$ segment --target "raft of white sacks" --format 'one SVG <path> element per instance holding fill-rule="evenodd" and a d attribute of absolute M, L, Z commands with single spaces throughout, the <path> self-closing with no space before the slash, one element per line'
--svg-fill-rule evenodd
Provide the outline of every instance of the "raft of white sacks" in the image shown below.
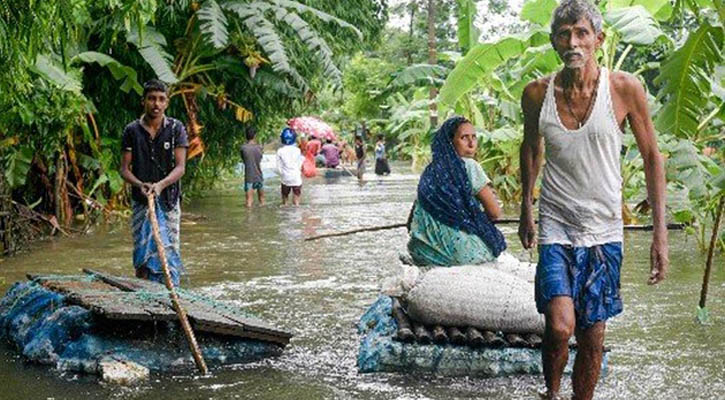
<path fill-rule="evenodd" d="M 491 377 L 518 374 L 541 374 L 542 370 L 540 346 L 544 328 L 544 318 L 536 311 L 533 283 L 536 265 L 520 261 L 505 252 L 496 261 L 482 265 L 451 267 L 439 267 L 426 270 L 411 266 L 403 266 L 399 274 L 383 283 L 382 293 L 358 321 L 358 330 L 361 336 L 358 358 L 359 372 L 385 372 L 430 373 L 451 376 L 474 376 Z M 566 373 L 571 372 L 577 344 L 572 341 Z M 606 348 L 602 364 L 603 373 L 607 373 L 608 353 Z"/>

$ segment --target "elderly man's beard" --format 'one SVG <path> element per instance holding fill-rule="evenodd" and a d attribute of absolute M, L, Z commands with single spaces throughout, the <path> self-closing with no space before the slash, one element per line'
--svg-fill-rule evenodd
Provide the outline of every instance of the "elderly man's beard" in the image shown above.
<path fill-rule="evenodd" d="M 567 68 L 572 69 L 576 69 L 581 68 L 586 64 L 586 59 L 584 53 L 580 50 L 567 50 L 563 55 L 563 60 Z"/>

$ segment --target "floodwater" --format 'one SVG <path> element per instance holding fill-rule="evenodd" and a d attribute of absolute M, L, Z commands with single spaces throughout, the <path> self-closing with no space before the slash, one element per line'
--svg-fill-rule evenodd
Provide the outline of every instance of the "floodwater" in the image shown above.
<path fill-rule="evenodd" d="M 99 385 L 94 377 L 58 372 L 49 367 L 27 364 L 7 344 L 0 344 L 0 399 L 75 399 L 88 398 L 147 399 L 534 399 L 543 377 L 519 376 L 493 379 L 422 376 L 395 374 L 359 374 L 355 366 L 359 340 L 354 323 L 377 296 L 379 282 L 399 268 L 398 253 L 406 247 L 405 229 L 372 232 L 308 242 L 301 239 L 317 234 L 406 221 L 418 179 L 404 164 L 393 164 L 394 175 L 379 179 L 368 172 L 364 185 L 351 178 L 328 180 L 320 177 L 305 183 L 301 207 L 279 208 L 278 180 L 267 180 L 268 205 L 250 210 L 244 208 L 238 179 L 183 207 L 183 211 L 206 218 L 182 224 L 182 256 L 189 274 L 186 286 L 219 299 L 236 302 L 274 324 L 292 330 L 296 335 L 280 357 L 256 363 L 213 369 L 210 377 L 197 377 L 192 370 L 186 375 L 153 375 L 151 381 L 133 389 Z M 694 322 L 704 261 L 693 238 L 676 231 L 670 234 L 671 274 L 666 282 L 654 288 L 646 285 L 650 233 L 631 232 L 626 235 L 622 287 L 626 311 L 609 323 L 606 344 L 612 347 L 609 371 L 597 388 L 596 399 L 725 399 L 725 263 L 722 256 L 716 256 L 708 303 L 713 324 L 703 327 Z M 56 239 L 38 244 L 32 251 L 0 261 L 0 290 L 4 293 L 13 281 L 25 279 L 25 273 L 80 273 L 81 268 L 89 267 L 115 274 L 131 276 L 131 240 L 127 225 L 103 228 L 85 237 Z M 528 258 L 515 237 L 515 225 L 504 227 L 510 249 L 520 257 Z M 564 380 L 564 391 L 571 391 L 568 376 Z"/>

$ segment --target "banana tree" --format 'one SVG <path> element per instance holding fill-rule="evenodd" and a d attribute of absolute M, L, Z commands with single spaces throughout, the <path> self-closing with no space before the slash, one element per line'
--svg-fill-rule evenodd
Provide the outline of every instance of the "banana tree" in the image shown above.
<path fill-rule="evenodd" d="M 198 120 L 199 106 L 196 99 L 200 92 L 211 93 L 220 108 L 232 107 L 237 120 L 247 123 L 253 116 L 252 112 L 242 105 L 242 101 L 230 99 L 222 84 L 212 72 L 228 67 L 229 63 L 214 62 L 225 52 L 233 54 L 248 68 L 250 77 L 254 78 L 259 68 L 264 64 L 269 64 L 273 72 L 287 79 L 303 93 L 309 92 L 309 85 L 292 61 L 289 55 L 291 50 L 285 41 L 284 32 L 292 32 L 306 50 L 321 66 L 325 79 L 339 84 L 342 75 L 333 60 L 333 55 L 328 44 L 303 17 L 310 15 L 322 21 L 332 23 L 351 30 L 362 37 L 357 28 L 338 18 L 298 2 L 289 0 L 262 0 L 256 1 L 230 0 L 221 2 L 206 0 L 200 4 L 192 3 L 192 12 L 186 24 L 184 35 L 173 40 L 176 45 L 176 52 L 173 56 L 167 52 L 167 39 L 158 30 L 150 26 L 141 31 L 131 30 L 126 39 L 135 45 L 140 53 L 159 78 L 172 85 L 171 97 L 181 95 L 187 113 L 190 144 L 188 156 L 193 157 L 203 153 L 203 143 L 200 136 L 203 126 Z M 226 70 L 234 73 L 238 68 Z"/>

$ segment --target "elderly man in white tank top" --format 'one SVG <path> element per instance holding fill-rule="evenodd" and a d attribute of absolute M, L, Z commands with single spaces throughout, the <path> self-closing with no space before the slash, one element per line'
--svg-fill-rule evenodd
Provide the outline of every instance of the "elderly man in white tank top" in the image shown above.
<path fill-rule="evenodd" d="M 545 314 L 546 320 L 542 357 L 547 391 L 540 394 L 547 399 L 559 398 L 560 381 L 568 358 L 568 340 L 573 333 L 577 336 L 578 348 L 572 379 L 575 400 L 591 399 L 599 376 L 606 320 L 622 311 L 622 302 L 619 293 L 622 239 L 620 152 L 624 125 L 629 123 L 643 158 L 648 198 L 653 210 L 653 237 L 649 283 L 655 284 L 663 280 L 668 268 L 668 250 L 664 199 L 665 183 L 663 162 L 659 152 L 643 86 L 634 76 L 621 72 L 611 72 L 597 64 L 595 52 L 603 44 L 602 17 L 597 8 L 586 0 L 563 0 L 554 12 L 551 27 L 551 43 L 565 64 L 562 72 L 528 83 L 522 97 L 524 120 L 524 138 L 520 151 L 521 176 L 523 191 L 519 235 L 525 249 L 539 244 L 539 262 L 536 275 L 536 301 L 539 312 Z M 533 210 L 533 190 L 540 168 L 542 151 L 545 159 L 539 207 L 539 230 L 536 238 Z"/>

